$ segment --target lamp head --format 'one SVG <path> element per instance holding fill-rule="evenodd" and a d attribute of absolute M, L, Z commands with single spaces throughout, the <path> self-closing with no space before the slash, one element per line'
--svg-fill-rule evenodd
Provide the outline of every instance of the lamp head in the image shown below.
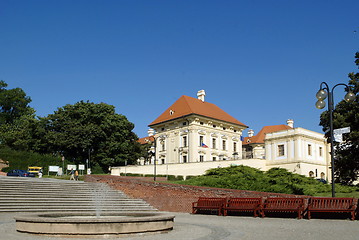
<path fill-rule="evenodd" d="M 345 96 L 344 99 L 346 102 L 351 102 L 355 100 L 356 96 L 353 92 L 349 91 L 348 92 Z"/>
<path fill-rule="evenodd" d="M 315 105 L 317 109 L 323 109 L 326 105 L 325 101 L 321 100 L 318 100 Z"/>
<path fill-rule="evenodd" d="M 325 100 L 328 95 L 327 91 L 323 90 L 325 89 L 321 89 L 317 92 L 316 96 L 319 101 L 321 101 Z"/>

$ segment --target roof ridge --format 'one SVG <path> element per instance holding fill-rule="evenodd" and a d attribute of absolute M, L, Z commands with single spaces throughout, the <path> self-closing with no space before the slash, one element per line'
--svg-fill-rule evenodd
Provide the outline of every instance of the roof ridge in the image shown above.
<path fill-rule="evenodd" d="M 294 129 L 293 128 L 285 124 L 280 124 L 276 125 L 270 125 L 262 127 L 262 129 L 255 135 L 251 137 L 247 137 L 246 139 L 248 144 L 251 143 L 264 143 L 265 134 L 275 132 L 282 131 L 290 129 Z M 278 128 L 284 128 L 282 129 L 277 129 Z M 275 128 L 277 128 L 276 129 L 272 129 Z"/>
<path fill-rule="evenodd" d="M 181 99 L 183 97 L 187 106 L 190 110 L 192 113 L 193 111 L 193 110 L 190 104 L 189 103 L 187 98 L 194 98 L 189 96 L 183 95 L 182 94 Z"/>
<path fill-rule="evenodd" d="M 247 127 L 247 126 L 239 121 L 233 117 L 216 105 L 212 103 L 203 101 L 199 99 L 189 96 L 183 95 L 178 99 L 166 110 L 156 119 L 148 126 L 152 126 L 159 123 L 169 121 L 177 118 L 182 117 L 193 114 L 195 114 L 215 119 Z"/>

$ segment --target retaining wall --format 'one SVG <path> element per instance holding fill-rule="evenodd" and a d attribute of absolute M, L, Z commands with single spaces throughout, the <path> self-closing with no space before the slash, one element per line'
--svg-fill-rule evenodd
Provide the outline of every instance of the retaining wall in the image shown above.
<path fill-rule="evenodd" d="M 102 182 L 106 183 L 113 188 L 122 191 L 130 197 L 143 199 L 154 207 L 161 211 L 180 212 L 192 212 L 192 202 L 197 201 L 198 197 L 294 197 L 305 197 L 307 196 L 275 193 L 259 192 L 251 191 L 216 188 L 192 186 L 167 183 L 163 182 L 156 182 L 147 178 L 103 175 L 85 175 L 85 181 L 92 182 Z M 161 181 L 162 179 L 157 180 Z"/>

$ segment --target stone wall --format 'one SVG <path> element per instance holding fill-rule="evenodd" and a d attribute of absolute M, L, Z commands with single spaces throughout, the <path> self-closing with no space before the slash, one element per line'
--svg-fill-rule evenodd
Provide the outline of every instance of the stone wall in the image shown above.
<path fill-rule="evenodd" d="M 180 212 L 192 212 L 192 202 L 197 201 L 198 197 L 290 197 L 294 195 L 261 192 L 215 188 L 174 184 L 163 182 L 155 182 L 147 178 L 101 175 L 85 175 L 85 181 L 92 182 L 101 182 L 106 183 L 113 188 L 122 191 L 129 196 L 135 198 L 139 198 L 144 200 L 156 208 L 161 211 Z M 300 198 L 305 196 L 296 196 Z"/>
<path fill-rule="evenodd" d="M 185 178 L 188 176 L 196 176 L 203 175 L 209 169 L 223 167 L 228 167 L 232 165 L 243 165 L 248 166 L 259 169 L 263 171 L 267 170 L 266 165 L 266 161 L 263 159 L 243 159 L 239 160 L 212 161 L 204 162 L 196 162 L 176 164 L 156 164 L 156 175 L 167 175 L 182 176 Z M 126 166 L 116 167 L 111 167 L 111 175 L 120 176 L 124 176 L 128 173 L 139 174 L 154 174 L 154 165 L 130 165 Z"/>

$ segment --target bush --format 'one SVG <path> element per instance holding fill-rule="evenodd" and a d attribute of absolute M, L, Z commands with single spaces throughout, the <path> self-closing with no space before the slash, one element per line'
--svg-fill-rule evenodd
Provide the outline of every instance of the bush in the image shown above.
<path fill-rule="evenodd" d="M 104 170 L 103 169 L 99 164 L 95 163 L 91 166 L 91 173 L 94 174 L 105 174 Z"/>
<path fill-rule="evenodd" d="M 184 180 L 183 176 L 168 175 L 167 178 L 168 181 L 183 181 Z"/>
<path fill-rule="evenodd" d="M 130 176 L 137 177 L 141 177 L 144 175 L 140 174 L 128 173 L 126 173 L 125 176 Z"/>
<path fill-rule="evenodd" d="M 198 176 L 194 176 L 188 175 L 190 176 L 186 176 L 186 180 L 192 179 Z"/>
<path fill-rule="evenodd" d="M 207 171 L 205 175 L 196 177 L 192 177 L 183 182 L 184 184 L 202 186 L 246 190 L 281 193 L 303 195 L 314 195 L 318 193 L 330 192 L 332 187 L 328 184 L 325 184 L 315 179 L 290 172 L 285 169 L 277 168 L 273 168 L 265 172 L 246 166 L 230 166 L 232 167 L 211 169 Z M 352 187 L 340 185 L 337 184 L 337 192 L 353 192 L 358 190 L 358 187 Z"/>
<path fill-rule="evenodd" d="M 176 176 L 172 175 L 168 175 L 167 180 L 170 181 L 176 181 L 177 180 Z"/>

